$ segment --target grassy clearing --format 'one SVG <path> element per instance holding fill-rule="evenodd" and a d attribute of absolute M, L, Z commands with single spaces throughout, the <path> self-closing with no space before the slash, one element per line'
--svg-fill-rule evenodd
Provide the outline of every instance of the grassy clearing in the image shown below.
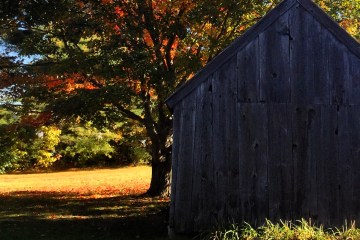
<path fill-rule="evenodd" d="M 15 239 L 120 239 L 126 240 L 135 239 L 166 239 L 167 211 L 168 199 L 142 197 L 150 183 L 151 169 L 147 167 L 133 167 L 129 168 L 82 171 L 72 171 L 53 173 L 0 175 L 0 240 Z"/>
<path fill-rule="evenodd" d="M 322 226 L 318 227 L 313 224 L 309 221 L 303 219 L 295 223 L 293 223 L 286 221 L 275 224 L 269 221 L 268 221 L 262 226 L 256 229 L 247 224 L 245 224 L 241 227 L 235 224 L 231 224 L 230 226 L 201 237 L 199 239 L 214 240 L 360 240 L 360 229 L 356 228 L 354 223 L 349 224 L 345 223 L 344 228 L 326 229 Z"/>

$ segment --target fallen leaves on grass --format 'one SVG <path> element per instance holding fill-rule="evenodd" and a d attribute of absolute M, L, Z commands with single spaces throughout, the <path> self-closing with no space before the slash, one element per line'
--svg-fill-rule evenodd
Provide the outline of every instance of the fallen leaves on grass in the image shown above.
<path fill-rule="evenodd" d="M 20 193 L 24 192 L 53 193 L 60 193 L 67 197 L 70 196 L 74 196 L 78 198 L 93 198 L 97 199 L 115 196 L 137 195 L 145 193 L 149 186 L 151 175 L 151 168 L 146 166 L 142 166 L 138 167 L 132 167 L 116 169 L 109 169 L 86 171 L 72 171 L 52 173 L 30 174 L 20 174 L 0 175 L 0 194 Z"/>
<path fill-rule="evenodd" d="M 25 219 L 66 220 L 105 219 L 136 217 L 143 215 L 157 214 L 167 208 L 169 199 L 165 198 L 149 198 L 142 196 L 149 187 L 151 172 L 150 167 L 134 167 L 130 168 L 90 171 L 73 171 L 57 173 L 43 174 L 9 175 L 0 176 L 0 197 L 3 203 L 0 207 L 1 216 L 0 220 L 11 219 Z"/>

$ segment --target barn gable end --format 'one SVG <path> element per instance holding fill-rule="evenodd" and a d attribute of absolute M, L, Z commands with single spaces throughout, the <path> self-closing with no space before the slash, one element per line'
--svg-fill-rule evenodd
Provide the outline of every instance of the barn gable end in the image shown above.
<path fill-rule="evenodd" d="M 262 223 L 266 217 L 271 220 L 310 218 L 319 223 L 337 225 L 342 224 L 345 219 L 360 221 L 360 154 L 360 45 L 310 0 L 285 0 L 258 23 L 221 53 L 192 79 L 173 94 L 166 102 L 174 113 L 173 174 L 170 214 L 170 226 L 176 233 L 193 233 L 230 220 L 245 221 L 254 224 Z"/>
<path fill-rule="evenodd" d="M 271 26 L 278 24 L 279 18 L 285 14 L 290 16 L 290 21 L 305 20 L 303 19 L 296 19 L 296 16 L 291 16 L 291 12 L 296 8 L 300 8 L 302 10 L 298 13 L 305 11 L 307 16 L 302 16 L 309 19 L 308 23 L 309 25 L 312 17 L 313 21 L 320 25 L 324 32 L 319 33 L 322 34 L 328 33 L 330 39 L 339 43 L 336 48 L 341 45 L 358 58 L 360 57 L 360 47 L 358 42 L 354 39 L 343 29 L 326 14 L 326 13 L 310 0 L 286 0 L 282 2 L 255 25 L 237 39 L 228 47 L 209 63 L 189 81 L 177 90 L 168 98 L 166 102 L 170 109 L 174 108 L 176 104 L 180 101 L 210 75 L 226 62 L 234 55 L 239 53 L 258 37 Z M 303 34 L 306 33 L 306 29 L 296 29 L 296 27 L 302 27 L 301 22 L 298 22 L 299 26 L 291 26 L 292 31 L 298 31 L 299 36 L 305 39 Z M 311 34 L 311 30 L 319 31 L 310 25 L 307 33 Z M 282 33 L 286 35 L 286 31 Z M 315 33 L 311 35 L 315 37 Z"/>

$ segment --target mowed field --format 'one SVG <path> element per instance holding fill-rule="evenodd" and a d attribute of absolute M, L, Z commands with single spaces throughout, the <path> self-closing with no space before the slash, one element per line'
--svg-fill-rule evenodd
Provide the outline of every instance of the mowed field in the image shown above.
<path fill-rule="evenodd" d="M 151 177 L 151 168 L 145 166 L 114 169 L 108 169 L 81 171 L 74 170 L 63 172 L 31 174 L 18 174 L 0 175 L 0 239 L 116 239 L 166 239 L 166 230 L 168 214 L 168 199 L 160 198 L 150 198 L 143 195 L 149 186 Z"/>
<path fill-rule="evenodd" d="M 77 193 L 82 195 L 103 194 L 104 197 L 113 194 L 138 194 L 146 191 L 150 183 L 151 173 L 151 168 L 147 166 L 140 166 L 138 167 L 130 167 L 115 169 L 88 170 L 86 171 L 72 170 L 64 172 L 30 174 L 18 174 L 0 175 L 0 194 L 22 191 L 52 192 L 65 193 Z"/>

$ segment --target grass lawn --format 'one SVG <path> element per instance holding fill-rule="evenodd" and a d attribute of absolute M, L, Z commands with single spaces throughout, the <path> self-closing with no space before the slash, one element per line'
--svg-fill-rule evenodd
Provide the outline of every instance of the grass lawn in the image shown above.
<path fill-rule="evenodd" d="M 141 196 L 149 186 L 151 174 L 151 168 L 143 166 L 115 169 L 80 171 L 70 171 L 53 173 L 0 175 L 0 240 L 29 239 L 75 239 L 119 239 L 123 240 L 138 239 L 160 240 L 167 239 L 167 214 L 168 199 L 156 198 L 147 198 Z"/>

